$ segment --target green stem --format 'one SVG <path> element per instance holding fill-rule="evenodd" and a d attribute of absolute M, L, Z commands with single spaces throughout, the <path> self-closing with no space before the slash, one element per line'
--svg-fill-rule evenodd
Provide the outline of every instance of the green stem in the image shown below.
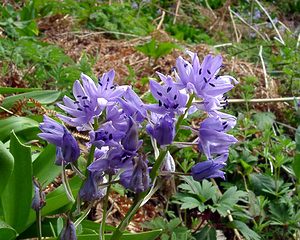
<path fill-rule="evenodd" d="M 186 106 L 187 107 L 184 114 L 180 115 L 176 124 L 176 130 L 177 132 L 175 138 L 176 139 L 179 129 L 180 126 L 183 120 L 186 116 L 190 107 L 191 107 L 193 101 L 195 96 L 194 94 L 191 94 L 189 98 L 188 102 Z"/>
<path fill-rule="evenodd" d="M 126 215 L 122 220 L 121 222 L 115 231 L 114 231 L 112 236 L 111 239 L 118 240 L 122 236 L 124 231 L 129 224 L 134 215 L 137 211 L 142 203 L 147 194 L 147 192 L 146 191 L 141 193 L 136 196 L 134 201 Z"/>
<path fill-rule="evenodd" d="M 123 232 L 129 224 L 131 220 L 139 208 L 142 203 L 144 199 L 147 195 L 147 191 L 141 193 L 136 196 L 134 202 L 131 206 L 129 210 L 117 228 L 113 233 L 111 239 L 118 240 L 123 234 Z M 167 153 L 171 147 L 171 145 L 169 145 L 162 151 L 160 153 L 154 164 L 150 173 L 150 177 L 152 181 L 152 183 L 157 176 L 158 176 L 158 172 L 160 168 Z M 191 106 L 195 96 L 196 95 L 192 94 L 189 99 L 186 107 L 187 107 L 185 113 L 180 116 L 179 116 L 178 120 L 176 124 L 176 133 L 175 140 L 177 136 L 179 131 L 179 128 L 183 120 L 187 114 L 189 109 Z"/>
<path fill-rule="evenodd" d="M 94 158 L 95 150 L 96 148 L 93 144 L 90 149 L 90 151 L 87 161 L 87 167 L 93 162 Z M 98 119 L 96 119 L 94 125 L 94 130 L 97 130 L 98 128 Z M 88 171 L 85 172 L 86 177 L 88 177 Z"/>
<path fill-rule="evenodd" d="M 37 211 L 36 212 L 36 220 L 37 228 L 38 240 L 41 240 L 42 238 L 42 234 L 41 219 L 41 211 L 39 210 Z"/>
<path fill-rule="evenodd" d="M 103 208 L 102 220 L 100 225 L 99 234 L 99 239 L 101 240 L 105 240 L 105 230 L 107 211 L 108 206 L 109 194 L 111 186 L 110 182 L 111 182 L 112 177 L 113 176 L 109 175 L 109 179 L 108 181 L 109 185 L 108 185 L 106 194 L 104 199 Z"/>

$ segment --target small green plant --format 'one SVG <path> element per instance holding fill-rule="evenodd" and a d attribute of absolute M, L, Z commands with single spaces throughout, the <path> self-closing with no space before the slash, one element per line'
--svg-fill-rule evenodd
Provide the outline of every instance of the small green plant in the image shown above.
<path fill-rule="evenodd" d="M 174 218 L 169 221 L 168 222 L 165 218 L 159 217 L 157 218 L 156 218 L 151 221 L 143 223 L 142 226 L 143 227 L 151 230 L 162 229 L 161 240 L 176 240 L 174 239 L 190 240 L 194 239 L 191 234 L 191 231 L 186 227 L 182 225 L 182 221 L 178 218 Z"/>
<path fill-rule="evenodd" d="M 31 1 L 18 11 L 16 11 L 12 5 L 4 5 L 0 6 L 0 25 L 4 30 L 4 32 L 8 37 L 16 39 L 20 37 L 27 36 L 32 37 L 37 36 L 39 32 L 37 24 L 35 20 L 36 16 L 35 8 L 33 6 L 33 2 Z"/>
<path fill-rule="evenodd" d="M 156 65 L 158 59 L 170 53 L 173 49 L 177 48 L 179 47 L 175 44 L 170 42 L 160 42 L 154 39 L 151 39 L 151 41 L 142 45 L 137 46 L 136 49 L 144 54 L 149 57 L 149 64 L 151 58 L 154 59 L 154 65 Z"/>

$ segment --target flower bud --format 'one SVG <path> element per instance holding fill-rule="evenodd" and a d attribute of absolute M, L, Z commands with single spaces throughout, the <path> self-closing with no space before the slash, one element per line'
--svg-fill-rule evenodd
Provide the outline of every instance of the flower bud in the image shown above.
<path fill-rule="evenodd" d="M 76 231 L 76 229 L 74 223 L 69 219 L 67 219 L 66 225 L 63 229 L 60 236 L 60 240 L 77 240 Z"/>

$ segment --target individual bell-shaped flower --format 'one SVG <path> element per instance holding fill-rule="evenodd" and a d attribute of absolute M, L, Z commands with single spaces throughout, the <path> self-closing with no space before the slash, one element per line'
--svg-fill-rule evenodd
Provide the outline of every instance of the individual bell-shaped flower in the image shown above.
<path fill-rule="evenodd" d="M 105 194 L 105 192 L 102 188 L 101 190 L 98 185 L 103 181 L 103 176 L 102 172 L 90 172 L 89 170 L 88 175 L 88 176 L 84 184 L 81 189 L 80 188 L 79 195 L 81 200 L 89 202 L 89 201 L 93 201 L 101 199 Z"/>
<path fill-rule="evenodd" d="M 150 186 L 151 180 L 149 176 L 149 169 L 147 164 L 148 162 L 145 156 L 140 156 L 134 159 L 135 162 L 133 167 L 126 170 L 120 175 L 120 182 L 124 187 L 133 191 L 133 192 L 138 193 L 146 191 Z"/>
<path fill-rule="evenodd" d="M 201 162 L 192 167 L 191 172 L 191 174 L 194 180 L 199 181 L 209 178 L 215 178 L 219 177 L 223 179 L 225 178 L 225 174 L 224 172 L 219 169 L 221 169 L 226 165 L 226 161 L 228 157 L 228 154 L 224 154 L 213 160 L 214 159 L 212 159 Z"/>
<path fill-rule="evenodd" d="M 121 147 L 122 146 L 111 148 L 110 149 L 105 155 L 104 155 L 98 159 L 97 159 L 88 166 L 88 170 L 92 172 L 102 172 L 107 174 L 112 175 L 116 174 L 119 170 L 125 168 L 125 169 L 132 166 L 132 161 L 130 161 L 132 157 L 130 158 L 129 159 L 127 155 Z"/>
<path fill-rule="evenodd" d="M 33 179 L 34 195 L 32 201 L 31 207 L 36 211 L 38 211 L 46 205 L 45 197 L 45 193 L 42 190 L 42 188 L 35 178 Z"/>
<path fill-rule="evenodd" d="M 164 85 L 161 85 L 155 81 L 151 80 L 150 81 L 150 88 L 151 92 L 154 97 L 154 98 L 158 100 L 158 104 L 150 104 L 145 107 L 149 110 L 149 111 L 164 115 L 164 114 L 168 113 L 172 115 L 176 113 L 182 114 L 184 112 L 186 104 L 188 99 L 188 95 L 184 92 L 186 91 L 181 91 L 177 86 L 173 80 L 171 76 L 166 76 L 160 73 L 158 73 L 158 74 L 160 78 L 164 83 Z"/>
<path fill-rule="evenodd" d="M 90 135 L 91 143 L 100 149 L 104 146 L 117 146 L 119 141 L 122 139 L 125 134 L 126 133 L 117 130 L 113 125 L 111 121 L 110 121 L 101 125 L 100 128 L 95 131 L 90 131 Z"/>
<path fill-rule="evenodd" d="M 63 229 L 60 235 L 60 240 L 77 240 L 76 231 L 76 229 L 74 223 L 69 219 L 67 219 L 66 224 Z"/>
<path fill-rule="evenodd" d="M 125 98 L 119 98 L 118 100 L 126 115 L 129 116 L 130 116 L 140 123 L 141 122 L 146 118 L 147 114 L 147 112 L 145 108 L 145 105 L 140 98 L 132 89 L 133 88 L 128 87 L 126 91 L 123 96 Z"/>
<path fill-rule="evenodd" d="M 125 151 L 133 154 L 137 152 L 137 151 L 140 147 L 143 141 L 138 139 L 139 136 L 138 131 L 138 125 L 132 117 L 129 117 L 128 120 L 128 129 L 124 137 L 121 142 L 123 147 Z"/>
<path fill-rule="evenodd" d="M 154 123 L 155 124 L 149 124 L 146 126 L 146 130 L 148 134 L 149 134 L 156 140 L 158 144 L 163 145 L 171 144 L 174 139 L 175 135 L 175 120 L 167 114 L 168 115 L 161 116 L 152 113 L 151 116 Z"/>
<path fill-rule="evenodd" d="M 209 117 L 202 122 L 200 126 L 199 133 L 199 141 L 198 146 L 199 150 L 205 154 L 208 159 L 212 159 L 212 154 L 223 154 L 228 153 L 229 147 L 237 142 L 237 139 L 231 135 L 224 133 L 233 126 L 231 126 L 232 122 L 228 121 L 223 121 L 218 117 Z"/>
<path fill-rule="evenodd" d="M 42 133 L 38 134 L 39 137 L 51 143 L 56 145 L 56 160 L 55 164 L 57 165 L 61 165 L 62 163 L 67 164 L 73 162 L 75 162 L 78 158 L 80 154 L 80 150 L 78 144 L 76 140 L 68 130 L 63 126 L 45 115 L 44 117 L 44 121 L 40 124 L 40 128 L 42 131 Z"/>

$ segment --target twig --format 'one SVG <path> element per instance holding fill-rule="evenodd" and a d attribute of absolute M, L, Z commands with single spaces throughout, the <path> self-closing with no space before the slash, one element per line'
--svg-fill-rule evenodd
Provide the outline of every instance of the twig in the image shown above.
<path fill-rule="evenodd" d="M 276 121 L 277 124 L 282 125 L 282 126 L 294 131 L 298 130 L 297 129 L 291 126 L 281 122 Z"/>
<path fill-rule="evenodd" d="M 176 19 L 178 15 L 179 10 L 181 1 L 179 0 L 177 0 L 176 8 L 175 13 L 174 19 L 173 20 L 173 24 L 177 23 L 176 22 Z"/>
<path fill-rule="evenodd" d="M 18 115 L 7 109 L 1 106 L 0 105 L 0 109 L 10 114 L 18 117 Z"/>
<path fill-rule="evenodd" d="M 216 20 L 217 18 L 217 17 L 213 10 L 211 8 L 208 2 L 208 0 L 205 0 L 206 7 L 208 8 L 214 17 Z"/>
<path fill-rule="evenodd" d="M 291 33 L 290 27 L 289 29 L 284 23 L 279 20 L 278 19 L 278 23 L 282 26 L 289 32 Z"/>
<path fill-rule="evenodd" d="M 260 57 L 263 69 L 264 77 L 265 81 L 265 85 L 268 92 L 269 89 L 269 83 L 268 81 L 266 69 L 264 61 L 262 54 L 263 48 L 262 44 L 260 47 L 259 53 L 259 57 Z M 267 95 L 269 95 L 268 93 L 267 91 Z"/>
<path fill-rule="evenodd" d="M 64 33 L 57 34 L 57 36 L 61 36 L 71 34 L 75 34 L 80 37 L 85 37 L 93 35 L 110 34 L 116 34 L 125 36 L 138 38 L 141 37 L 141 36 L 133 34 L 120 32 L 112 31 L 108 31 L 104 30 L 102 31 L 96 31 L 85 33 L 84 34 L 80 31 L 62 32 Z"/>
<path fill-rule="evenodd" d="M 247 100 L 243 99 L 228 99 L 228 102 L 231 103 L 265 103 L 282 102 L 287 102 L 296 100 L 300 100 L 300 97 L 284 97 L 282 98 L 273 98 L 255 99 L 251 99 Z M 199 100 L 201 101 L 197 100 L 199 101 L 193 101 L 196 103 L 200 103 L 203 101 Z"/>
<path fill-rule="evenodd" d="M 267 16 L 271 23 L 279 38 L 279 40 L 276 36 L 274 39 L 278 40 L 278 41 L 284 45 L 285 45 L 285 43 L 282 37 L 273 21 L 271 17 L 267 11 L 258 0 L 254 0 L 264 12 Z"/>
<path fill-rule="evenodd" d="M 229 46 L 233 46 L 233 43 L 225 43 L 223 44 L 219 44 L 212 47 L 217 48 Z"/>
<path fill-rule="evenodd" d="M 237 30 L 236 25 L 234 19 L 232 15 L 232 12 L 230 6 L 228 6 L 228 8 L 230 16 L 234 30 L 236 38 L 236 42 L 238 42 L 239 44 L 240 40 Z"/>
<path fill-rule="evenodd" d="M 247 26 L 257 33 L 263 40 L 267 41 L 265 37 L 256 29 L 248 23 L 238 14 L 232 10 L 230 10 L 232 14 L 233 14 L 241 21 Z"/>
<path fill-rule="evenodd" d="M 296 50 L 297 50 L 300 44 L 300 33 L 299 33 L 296 46 Z"/>
<path fill-rule="evenodd" d="M 160 21 L 156 29 L 159 30 L 161 27 L 164 20 L 165 15 L 165 11 L 163 11 L 162 14 Z"/>

